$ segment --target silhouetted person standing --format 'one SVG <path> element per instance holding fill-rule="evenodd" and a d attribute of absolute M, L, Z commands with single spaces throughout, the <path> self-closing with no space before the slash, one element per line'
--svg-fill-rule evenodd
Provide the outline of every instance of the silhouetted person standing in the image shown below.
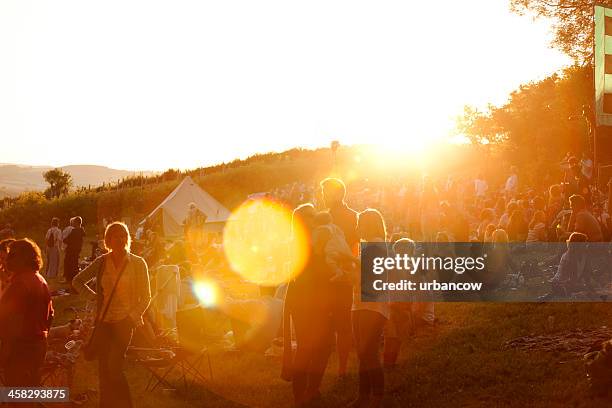
<path fill-rule="evenodd" d="M 292 218 L 292 231 L 296 231 L 296 225 L 302 224 L 307 235 L 308 244 L 305 248 L 308 252 L 308 260 L 301 273 L 289 282 L 285 298 L 283 335 L 284 341 L 282 378 L 292 381 L 293 394 L 296 406 L 311 406 L 320 396 L 320 387 L 333 345 L 332 308 L 332 297 L 330 279 L 333 273 L 325 262 L 325 258 L 315 250 L 316 244 L 312 233 L 316 212 L 313 204 L 307 203 L 299 206 L 294 210 Z M 294 333 L 297 346 L 294 353 L 292 345 L 292 332 Z"/>
<path fill-rule="evenodd" d="M 59 219 L 54 217 L 51 222 L 51 226 L 45 235 L 47 258 L 47 265 L 46 274 L 47 278 L 54 278 L 58 275 L 60 263 L 60 251 L 62 240 L 62 233 L 59 227 Z"/>
<path fill-rule="evenodd" d="M 64 269 L 64 278 L 70 283 L 77 274 L 79 271 L 79 266 L 78 262 L 83 243 L 85 232 L 82 226 L 82 217 L 74 217 L 71 221 L 72 229 L 63 241 L 66 246 L 65 252 Z"/>
<path fill-rule="evenodd" d="M 340 179 L 328 178 L 320 182 L 325 205 L 328 209 L 333 221 L 342 231 L 346 240 L 354 255 L 358 253 L 359 238 L 357 232 L 357 212 L 352 209 L 345 203 L 346 189 L 345 185 Z M 336 340 L 339 362 L 339 376 L 345 376 L 352 340 L 351 308 L 352 304 L 352 287 L 350 283 L 344 282 L 333 282 L 332 287 L 333 298 L 332 302 L 334 327 L 336 332 Z"/>

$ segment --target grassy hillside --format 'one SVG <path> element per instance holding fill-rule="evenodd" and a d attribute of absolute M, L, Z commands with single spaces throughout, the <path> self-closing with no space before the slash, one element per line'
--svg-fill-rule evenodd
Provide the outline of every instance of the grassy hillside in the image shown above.
<path fill-rule="evenodd" d="M 582 328 L 612 327 L 612 304 L 502 304 L 448 303 L 437 305 L 436 312 L 440 322 L 436 328 L 423 331 L 404 342 L 397 367 L 386 370 L 386 407 L 587 407 L 602 408 L 610 406 L 610 401 L 590 396 L 587 388 L 583 364 L 578 356 L 564 351 L 523 351 L 504 348 L 506 342 L 519 336 L 532 335 L 557 335 L 569 329 Z M 128 378 L 138 407 L 160 407 L 175 408 L 187 406 L 206 407 L 281 407 L 292 406 L 291 384 L 280 379 L 280 360 L 253 353 L 228 353 L 211 343 L 210 348 L 214 379 L 197 386 L 185 398 L 172 391 L 144 392 L 149 375 L 142 367 L 128 365 Z M 337 357 L 333 353 L 321 388 L 323 398 L 319 407 L 342 407 L 357 396 L 357 358 L 351 354 L 348 378 L 340 382 L 336 377 Z M 97 388 L 96 363 L 77 362 L 75 383 L 71 393 L 76 394 Z M 76 297 L 63 297 L 56 300 L 56 310 L 60 311 L 69 305 L 79 304 Z M 69 319 L 72 314 L 61 314 L 61 319 Z M 181 386 L 176 378 L 173 386 Z M 551 316 L 555 323 L 550 326 Z"/>

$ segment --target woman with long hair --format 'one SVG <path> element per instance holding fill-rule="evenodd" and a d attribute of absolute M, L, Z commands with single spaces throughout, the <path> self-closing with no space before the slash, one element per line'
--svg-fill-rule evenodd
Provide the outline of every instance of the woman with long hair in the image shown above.
<path fill-rule="evenodd" d="M 131 239 L 128 228 L 124 223 L 114 222 L 105 227 L 104 244 L 110 252 L 99 257 L 72 280 L 75 289 L 97 303 L 96 331 L 95 350 L 99 360 L 99 407 L 133 407 L 128 382 L 123 371 L 126 350 L 131 340 L 134 328 L 143 325 L 143 316 L 149 305 L 151 297 L 148 269 L 145 260 L 130 252 Z M 95 277 L 97 283 L 95 292 L 86 284 Z"/>
<path fill-rule="evenodd" d="M 374 302 L 363 302 L 361 297 L 362 293 L 361 286 L 358 282 L 354 287 L 352 312 L 353 330 L 359 363 L 359 396 L 350 406 L 355 407 L 381 407 L 384 394 L 384 374 L 381 361 L 379 346 L 384 327 L 390 315 L 389 304 L 386 294 L 372 294 L 385 297 Z M 376 244 L 386 242 L 386 227 L 381 213 L 374 209 L 367 209 L 359 214 L 357 229 L 361 242 L 376 243 L 372 246 L 366 245 L 365 250 L 362 245 L 361 262 L 369 263 L 371 257 L 387 256 L 386 249 Z"/>

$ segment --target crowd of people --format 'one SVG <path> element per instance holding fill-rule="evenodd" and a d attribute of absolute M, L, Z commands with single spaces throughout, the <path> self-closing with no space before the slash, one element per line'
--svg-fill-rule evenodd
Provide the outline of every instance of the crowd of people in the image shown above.
<path fill-rule="evenodd" d="M 379 352 L 380 340 L 384 337 L 383 362 L 393 366 L 409 323 L 432 323 L 435 319 L 434 304 L 425 302 L 406 304 L 390 302 L 360 303 L 358 278 L 352 285 L 354 292 L 351 297 L 351 284 L 334 282 L 333 267 L 324 253 L 317 254 L 317 214 L 315 208 L 324 209 L 343 233 L 347 244 L 358 254 L 357 242 L 393 242 L 395 253 L 414 253 L 415 240 L 426 242 L 487 242 L 500 243 L 567 242 L 567 249 L 561 254 L 557 272 L 551 280 L 552 292 L 542 299 L 549 299 L 556 293 L 590 283 L 589 263 L 595 252 L 586 252 L 580 244 L 609 242 L 611 237 L 612 183 L 608 184 L 607 194 L 598 191 L 592 179 L 592 170 L 585 159 L 580 163 L 573 157 L 567 157 L 564 178 L 543 190 L 521 184 L 516 166 L 512 166 L 505 182 L 501 188 L 491 189 L 483 176 L 455 181 L 449 177 L 444 184 L 424 178 L 420 189 L 400 183 L 345 196 L 346 188 L 339 179 L 326 179 L 321 184 L 323 203 L 302 203 L 294 210 L 294 219 L 308 226 L 312 232 L 313 248 L 309 263 L 301 275 L 289 284 L 285 307 L 292 319 L 285 318 L 285 323 L 293 321 L 298 345 L 295 356 L 291 356 L 287 338 L 289 331 L 285 329 L 285 355 L 282 377 L 292 380 L 295 400 L 298 405 L 317 398 L 321 380 L 335 336 L 341 376 L 344 372 L 351 336 L 345 322 L 352 321 L 353 338 L 359 361 L 359 395 L 353 406 L 380 406 L 384 388 L 384 377 Z M 352 202 L 365 209 L 360 212 L 352 210 L 346 202 Z M 609 244 L 600 254 L 609 262 Z M 312 298 L 319 300 L 313 305 Z"/>
<path fill-rule="evenodd" d="M 359 364 L 359 392 L 351 407 L 382 407 L 385 386 L 383 366 L 395 366 L 403 340 L 418 328 L 434 325 L 436 308 L 432 302 L 399 303 L 384 299 L 374 302 L 362 302 L 359 280 L 360 243 L 389 242 L 396 254 L 413 254 L 416 242 L 568 242 L 568 251 L 560 255 L 559 269 L 552 282 L 553 292 L 577 283 L 585 268 L 584 255 L 575 255 L 571 243 L 611 241 L 612 183 L 605 194 L 596 189 L 587 162 L 567 157 L 564 178 L 544 188 L 526 185 L 520 181 L 518 167 L 512 166 L 502 186 L 491 186 L 483 175 L 435 180 L 425 176 L 419 184 L 396 180 L 384 186 L 366 186 L 352 192 L 339 178 L 329 178 L 321 181 L 319 190 L 300 182 L 275 190 L 269 197 L 294 207 L 292 223 L 295 229 L 299 223 L 308 233 L 308 258 L 303 270 L 286 284 L 281 332 L 283 337 L 282 378 L 291 381 L 296 406 L 304 406 L 320 398 L 320 387 L 331 353 L 335 348 L 338 358 L 338 377 L 345 378 L 351 349 L 355 349 Z M 203 234 L 206 217 L 192 207 L 185 225 L 185 239 L 168 247 L 159 232 L 143 227 L 136 231 L 137 241 L 134 246 L 126 224 L 115 222 L 106 225 L 104 240 L 93 249 L 89 265 L 81 269 L 79 261 L 85 235 L 80 216 L 72 218 L 66 228 L 60 230 L 60 220 L 54 218 L 45 236 L 46 265 L 44 270 L 40 248 L 32 240 L 8 238 L 0 241 L 0 358 L 6 385 L 32 386 L 40 384 L 39 366 L 44 358 L 45 338 L 54 318 L 51 298 L 45 278 L 58 278 L 62 251 L 64 255 L 63 277 L 73 290 L 97 303 L 95 352 L 99 360 L 100 406 L 132 406 L 128 385 L 123 372 L 123 361 L 135 328 L 146 324 L 152 292 L 160 288 L 175 298 L 173 303 L 164 300 L 160 309 L 174 311 L 182 301 L 178 296 L 182 282 L 189 279 L 191 264 L 205 264 L 204 269 L 227 268 L 220 237 Z M 98 283 L 94 290 L 88 284 L 94 277 Z M 167 282 L 173 282 L 174 289 L 167 291 Z M 293 339 L 298 343 L 295 351 L 291 344 Z"/>

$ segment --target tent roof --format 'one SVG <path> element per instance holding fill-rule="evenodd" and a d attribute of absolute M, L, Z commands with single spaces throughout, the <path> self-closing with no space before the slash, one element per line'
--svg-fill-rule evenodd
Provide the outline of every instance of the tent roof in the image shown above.
<path fill-rule="evenodd" d="M 159 212 L 163 211 L 163 223 L 165 224 L 171 221 L 172 224 L 181 225 L 187 216 L 189 204 L 194 203 L 199 210 L 207 216 L 206 223 L 212 223 L 225 222 L 230 215 L 229 210 L 196 184 L 191 177 L 187 176 L 141 223 L 153 217 Z M 169 232 L 167 226 L 164 225 L 167 235 Z"/>

